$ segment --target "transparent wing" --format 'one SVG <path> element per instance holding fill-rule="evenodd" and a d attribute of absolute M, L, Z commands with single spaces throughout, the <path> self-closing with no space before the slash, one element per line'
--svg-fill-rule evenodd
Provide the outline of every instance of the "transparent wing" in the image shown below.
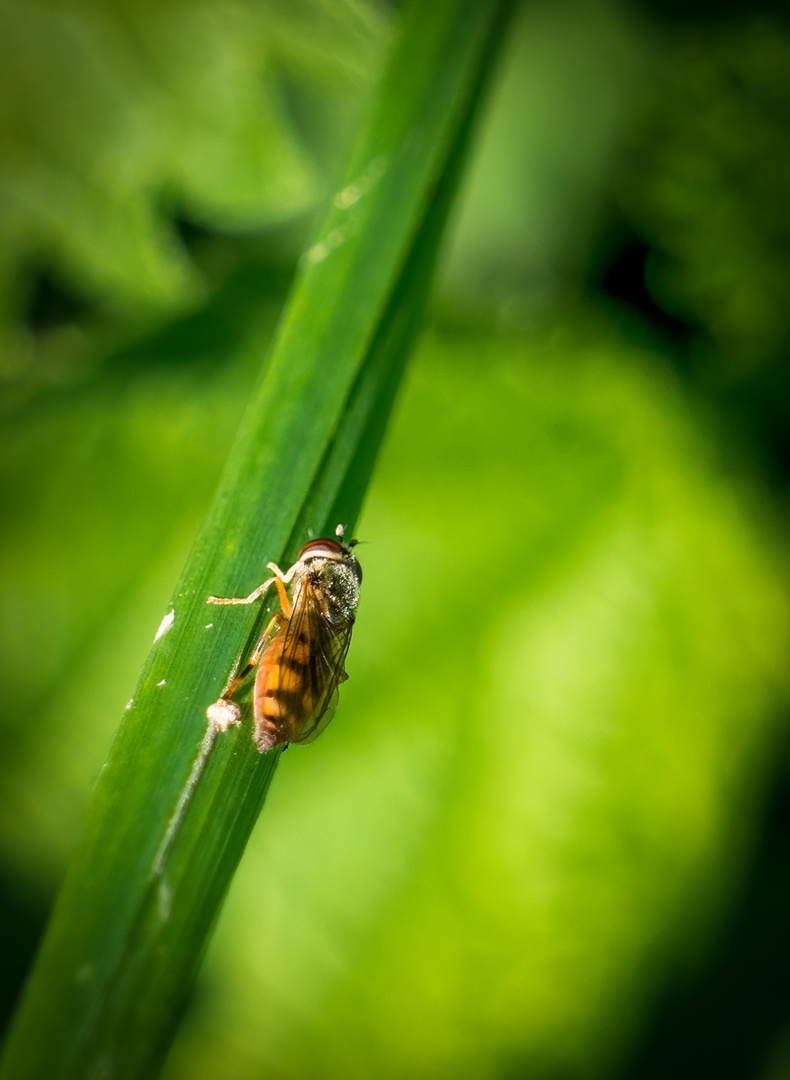
<path fill-rule="evenodd" d="M 344 665 L 353 627 L 352 621 L 341 627 L 333 626 L 324 615 L 320 593 L 306 580 L 300 591 L 284 636 L 281 664 L 281 686 L 290 705 L 283 723 L 285 740 L 295 743 L 307 743 L 316 738 L 330 721 L 337 705 L 339 684 L 347 679 Z"/>

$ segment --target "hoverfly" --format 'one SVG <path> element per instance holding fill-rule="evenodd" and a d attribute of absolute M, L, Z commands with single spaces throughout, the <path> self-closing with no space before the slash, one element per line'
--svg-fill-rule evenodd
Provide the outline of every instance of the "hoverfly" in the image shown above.
<path fill-rule="evenodd" d="M 357 541 L 343 542 L 344 526 L 337 526 L 336 539 L 323 538 L 310 541 L 300 551 L 297 560 L 285 574 L 272 562 L 267 564 L 273 575 L 245 598 L 207 598 L 212 604 L 249 604 L 262 597 L 273 583 L 278 590 L 281 612 L 275 612 L 243 671 L 232 681 L 223 696 L 208 709 L 208 718 L 220 728 L 239 721 L 240 709 L 230 698 L 252 669 L 258 664 L 253 696 L 256 746 L 263 754 L 279 744 L 311 742 L 327 726 L 336 706 L 339 684 L 348 678 L 344 666 L 358 605 L 362 569 L 352 550 Z M 290 584 L 290 598 L 285 587 Z"/>

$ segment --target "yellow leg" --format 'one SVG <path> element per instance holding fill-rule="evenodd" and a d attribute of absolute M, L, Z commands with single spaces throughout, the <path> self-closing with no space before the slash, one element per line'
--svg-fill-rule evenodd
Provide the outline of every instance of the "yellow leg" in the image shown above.
<path fill-rule="evenodd" d="M 299 564 L 294 564 L 285 575 L 275 563 L 271 562 L 267 564 L 274 574 L 246 597 L 240 598 L 223 598 L 211 596 L 206 601 L 210 603 L 226 605 L 231 604 L 250 604 L 263 595 L 272 583 L 276 584 L 282 609 L 287 619 L 291 616 L 291 605 L 284 586 L 291 581 Z"/>
<path fill-rule="evenodd" d="M 225 605 L 234 604 L 248 604 L 252 603 L 264 594 L 272 583 L 280 579 L 273 577 L 268 579 L 248 596 L 243 598 L 223 598 L 211 596 L 206 599 L 208 603 Z"/>
<path fill-rule="evenodd" d="M 238 688 L 258 663 L 266 645 L 268 644 L 270 631 L 276 623 L 280 629 L 287 624 L 287 619 L 279 612 L 274 614 L 257 644 L 247 664 L 241 673 L 236 676 L 220 700 L 228 700 Z"/>

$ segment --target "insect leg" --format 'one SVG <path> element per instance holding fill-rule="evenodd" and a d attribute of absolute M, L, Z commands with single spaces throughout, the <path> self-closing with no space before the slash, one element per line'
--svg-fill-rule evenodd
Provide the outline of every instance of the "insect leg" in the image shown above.
<path fill-rule="evenodd" d="M 231 676 L 231 681 L 219 699 L 212 703 L 207 710 L 207 716 L 209 720 L 209 734 L 211 738 L 218 731 L 227 731 L 229 725 L 240 723 L 241 711 L 239 705 L 231 700 L 232 696 L 250 672 L 258 663 L 266 645 L 269 643 L 271 629 L 276 623 L 279 629 L 288 624 L 287 620 L 279 613 L 275 613 L 258 642 L 247 664 L 241 672 L 235 676 Z"/>
<path fill-rule="evenodd" d="M 206 601 L 215 604 L 250 604 L 263 595 L 272 583 L 276 583 L 282 605 L 287 617 L 290 617 L 290 606 L 283 585 L 290 582 L 299 564 L 294 564 L 285 575 L 275 563 L 269 562 L 266 566 L 272 570 L 274 576 L 268 579 L 245 598 L 223 598 L 211 596 Z"/>
<path fill-rule="evenodd" d="M 275 574 L 274 579 L 278 592 L 282 611 L 289 620 L 292 613 L 292 605 L 288 597 L 285 587 L 292 579 L 299 565 L 298 562 L 292 565 L 290 569 L 284 574 L 275 563 L 271 562 L 266 565 Z"/>
<path fill-rule="evenodd" d="M 292 565 L 288 571 L 284 574 L 275 563 L 269 561 L 267 568 L 271 569 L 276 577 L 286 584 L 290 582 L 294 575 L 299 565 L 298 562 Z"/>
<path fill-rule="evenodd" d="M 258 663 L 268 641 L 271 630 L 276 623 L 280 629 L 287 624 L 287 619 L 277 611 L 273 616 L 257 644 L 245 668 L 237 675 L 219 700 L 229 700 L 251 671 Z"/>
<path fill-rule="evenodd" d="M 223 598 L 212 596 L 207 598 L 207 603 L 220 604 L 248 604 L 252 603 L 264 594 L 271 584 L 280 579 L 272 577 L 262 584 L 248 596 L 244 598 Z"/>
<path fill-rule="evenodd" d="M 207 709 L 210 738 L 218 731 L 226 731 L 230 725 L 239 722 L 241 714 L 238 704 L 231 700 L 232 696 L 253 668 L 257 665 L 266 646 L 269 642 L 272 628 L 277 624 L 278 630 L 286 626 L 292 614 L 292 607 L 285 586 L 294 576 L 299 563 L 293 565 L 285 575 L 274 562 L 268 564 L 275 575 L 265 581 L 247 597 L 239 598 L 208 597 L 207 602 L 217 604 L 250 604 L 260 598 L 274 582 L 276 586 L 282 613 L 275 613 L 258 642 L 247 664 L 239 674 L 230 676 L 230 681 L 222 696 Z"/>
<path fill-rule="evenodd" d="M 286 620 L 290 620 L 292 613 L 292 605 L 287 593 L 282 579 L 278 577 L 275 581 L 279 596 L 280 605 Z"/>

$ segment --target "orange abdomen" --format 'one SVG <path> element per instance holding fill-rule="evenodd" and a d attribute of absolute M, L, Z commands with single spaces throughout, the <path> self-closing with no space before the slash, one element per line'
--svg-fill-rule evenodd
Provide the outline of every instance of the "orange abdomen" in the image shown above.
<path fill-rule="evenodd" d="M 265 751 L 282 742 L 293 741 L 303 722 L 317 707 L 321 688 L 311 686 L 309 645 L 307 641 L 289 641 L 288 656 L 284 655 L 287 627 L 281 627 L 266 647 L 259 663 L 254 692 L 254 714 L 256 729 L 256 741 L 260 750 Z"/>

